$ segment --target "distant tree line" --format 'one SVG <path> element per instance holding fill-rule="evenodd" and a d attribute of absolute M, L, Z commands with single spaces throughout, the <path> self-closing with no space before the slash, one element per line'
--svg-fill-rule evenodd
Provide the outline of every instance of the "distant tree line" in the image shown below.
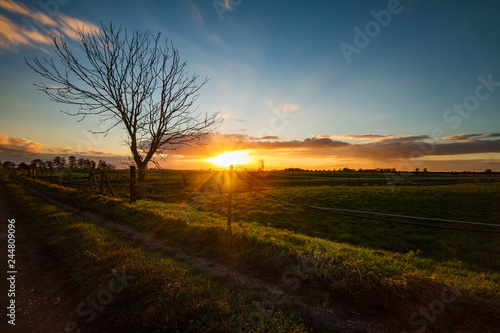
<path fill-rule="evenodd" d="M 343 168 L 335 169 L 328 169 L 330 170 L 322 169 L 324 170 L 316 169 L 311 169 L 291 168 L 287 168 L 282 171 L 289 172 L 302 172 L 300 171 L 307 172 L 361 172 L 382 173 L 396 173 L 400 172 L 398 171 L 394 168 L 383 168 L 365 169 L 359 168 L 361 169 L 353 169 L 346 167 Z M 424 169 L 424 172 L 427 172 L 427 169 Z"/>
<path fill-rule="evenodd" d="M 319 170 L 321 169 L 313 169 L 291 168 L 286 168 L 282 170 L 285 172 L 344 172 L 353 172 L 374 173 L 393 173 L 398 174 L 402 171 L 395 168 L 383 168 L 365 169 L 361 168 L 356 170 L 357 169 L 353 169 L 346 167 L 342 168 L 325 170 L 327 169 Z M 409 171 L 417 175 L 420 173 L 429 173 L 428 168 L 419 169 L 421 168 L 417 168 L 413 171 Z M 466 174 L 474 174 L 477 172 L 469 171 L 463 171 L 461 172 L 451 171 L 451 175 Z M 494 173 L 490 168 L 483 170 L 483 173 Z"/>
<path fill-rule="evenodd" d="M 63 169 L 80 170 L 114 170 L 116 166 L 103 160 L 99 160 L 97 163 L 93 160 L 81 158 L 77 158 L 76 156 L 69 156 L 67 159 L 63 157 L 57 156 L 50 160 L 44 161 L 41 159 L 35 159 L 30 162 L 30 165 L 23 162 L 17 165 L 17 169 L 28 169 L 31 167 L 40 170 L 59 170 Z M 4 170 L 16 170 L 16 163 L 9 161 L 4 162 L 0 164 Z"/>

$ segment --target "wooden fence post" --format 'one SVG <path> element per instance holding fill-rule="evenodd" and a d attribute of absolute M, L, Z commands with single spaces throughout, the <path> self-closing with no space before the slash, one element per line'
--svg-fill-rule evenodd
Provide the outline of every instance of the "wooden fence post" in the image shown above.
<path fill-rule="evenodd" d="M 136 167 L 134 166 L 130 166 L 130 200 L 131 202 L 135 202 L 137 200 L 136 187 Z"/>
<path fill-rule="evenodd" d="M 101 174 L 100 183 L 100 194 L 103 195 L 104 193 L 103 189 L 104 179 L 104 173 L 102 170 Z"/>
<path fill-rule="evenodd" d="M 230 165 L 229 176 L 228 204 L 227 213 L 227 222 L 228 228 L 231 228 L 232 216 L 232 204 L 233 184 L 233 165 Z"/>
<path fill-rule="evenodd" d="M 112 195 L 114 195 L 114 192 L 112 187 L 111 186 L 109 179 L 107 175 L 107 173 L 105 173 L 105 175 L 106 181 Z"/>

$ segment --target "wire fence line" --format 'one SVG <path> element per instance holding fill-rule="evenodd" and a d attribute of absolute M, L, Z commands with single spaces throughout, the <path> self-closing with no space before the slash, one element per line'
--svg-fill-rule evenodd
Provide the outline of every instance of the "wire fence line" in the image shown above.
<path fill-rule="evenodd" d="M 318 209 L 332 211 L 351 213 L 365 214 L 383 216 L 393 217 L 397 217 L 409 219 L 423 220 L 432 222 L 442 222 L 463 224 L 467 224 L 487 226 L 500 227 L 500 224 L 496 224 L 476 222 L 455 220 L 432 218 L 420 217 L 404 215 L 383 213 L 369 211 L 353 210 L 336 208 L 324 207 L 305 205 L 309 208 L 314 209 Z M 279 200 L 275 199 L 266 199 L 262 197 L 255 197 L 253 198 L 276 202 L 283 202 L 284 199 Z M 290 203 L 289 201 L 284 203 Z M 298 205 L 295 202 L 294 205 Z"/>
<path fill-rule="evenodd" d="M 460 228 L 431 224 L 426 224 L 390 219 L 388 218 L 395 218 L 435 222 L 440 222 L 456 224 L 465 224 L 500 228 L 500 224 L 487 223 L 423 217 L 358 210 L 314 206 L 298 202 L 267 193 L 252 187 L 253 181 L 257 181 L 256 185 L 262 189 L 264 187 L 262 183 L 258 185 L 259 177 L 245 170 L 242 174 L 238 175 L 240 180 L 249 182 L 246 187 L 240 184 L 239 188 L 245 192 L 254 192 L 263 195 L 264 197 L 251 196 L 257 199 L 284 203 L 289 205 L 298 206 L 312 210 L 321 211 L 326 213 L 356 218 L 373 220 L 391 223 L 411 225 L 421 227 L 460 231 L 494 233 L 500 233 L 499 230 L 470 229 L 464 228 Z M 199 193 L 203 195 L 210 194 L 219 194 L 226 191 L 216 191 L 224 188 L 218 182 L 212 186 L 213 192 L 201 191 L 202 185 L 188 188 L 186 182 L 186 178 L 183 178 L 184 183 L 184 187 L 171 187 L 167 188 L 153 185 L 135 179 L 135 186 L 143 186 L 149 189 L 167 193 Z M 98 186 L 100 185 L 92 182 L 89 175 L 89 179 L 69 179 L 62 181 L 62 183 L 68 183 L 79 184 L 86 183 L 93 186 Z M 295 178 L 342 179 L 354 179 L 350 178 L 311 176 L 279 175 L 285 178 Z M 475 180 L 479 178 L 471 177 L 461 177 L 459 178 L 452 177 L 448 178 L 420 178 L 425 180 L 436 179 L 453 180 L 457 179 L 470 180 Z M 113 183 L 114 187 L 129 187 L 129 184 Z M 478 179 L 486 179 L 493 180 L 500 179 L 500 177 L 481 177 Z M 373 177 L 364 179 L 375 179 Z M 387 179 L 385 178 L 375 178 L 378 179 Z M 188 182 L 191 184 L 195 182 Z"/>
<path fill-rule="evenodd" d="M 495 233 L 500 233 L 500 230 L 493 230 L 471 229 L 449 227 L 445 226 L 433 225 L 417 223 L 374 217 L 352 214 L 351 212 L 391 216 L 396 216 L 413 219 L 427 219 L 429 218 L 424 218 L 400 215 L 396 215 L 363 211 L 357 211 L 347 210 L 337 211 L 337 209 L 318 207 L 296 202 L 291 200 L 272 195 L 256 189 L 252 190 L 266 196 L 274 198 L 278 201 L 286 203 L 290 205 L 298 206 L 314 210 L 322 211 L 327 213 L 345 216 L 379 221 L 400 224 L 404 224 L 422 227 L 460 231 L 476 232 Z M 446 220 L 448 222 L 454 221 L 456 223 L 468 223 L 480 225 L 486 225 L 499 227 L 500 225 L 492 224 L 484 224 L 477 222 Z M 435 221 L 444 221 L 440 219 L 428 219 Z"/>

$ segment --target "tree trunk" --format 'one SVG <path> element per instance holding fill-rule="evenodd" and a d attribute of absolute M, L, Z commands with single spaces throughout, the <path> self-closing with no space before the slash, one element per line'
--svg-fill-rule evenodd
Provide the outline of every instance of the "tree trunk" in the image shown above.
<path fill-rule="evenodd" d="M 142 164 L 138 165 L 137 166 L 138 172 L 137 185 L 136 189 L 137 193 L 137 199 L 141 199 L 144 198 L 145 194 L 145 179 L 147 164 L 146 165 Z"/>

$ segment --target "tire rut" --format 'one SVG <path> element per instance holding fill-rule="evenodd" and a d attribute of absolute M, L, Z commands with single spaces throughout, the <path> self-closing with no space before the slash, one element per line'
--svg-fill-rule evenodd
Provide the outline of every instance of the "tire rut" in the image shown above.
<path fill-rule="evenodd" d="M 305 316 L 314 329 L 326 332 L 341 332 L 345 333 L 358 332 L 389 332 L 374 318 L 364 319 L 354 315 L 343 309 L 346 304 L 339 304 L 339 308 L 335 309 L 324 304 L 316 304 L 306 295 L 294 293 L 288 288 L 284 288 L 282 283 L 272 283 L 261 278 L 253 276 L 249 273 L 239 271 L 229 265 L 214 259 L 194 256 L 189 254 L 180 247 L 165 245 L 165 240 L 151 233 L 144 233 L 132 227 L 115 222 L 98 214 L 89 211 L 85 211 L 54 199 L 18 181 L 19 184 L 45 200 L 63 209 L 87 218 L 124 234 L 130 239 L 139 243 L 142 248 L 151 251 L 159 251 L 168 256 L 194 266 L 202 272 L 210 274 L 222 279 L 233 282 L 248 290 L 261 294 L 263 300 L 280 300 L 276 303 L 283 304 L 293 310 L 300 315 Z M 256 306 L 256 317 L 267 311 Z"/>

